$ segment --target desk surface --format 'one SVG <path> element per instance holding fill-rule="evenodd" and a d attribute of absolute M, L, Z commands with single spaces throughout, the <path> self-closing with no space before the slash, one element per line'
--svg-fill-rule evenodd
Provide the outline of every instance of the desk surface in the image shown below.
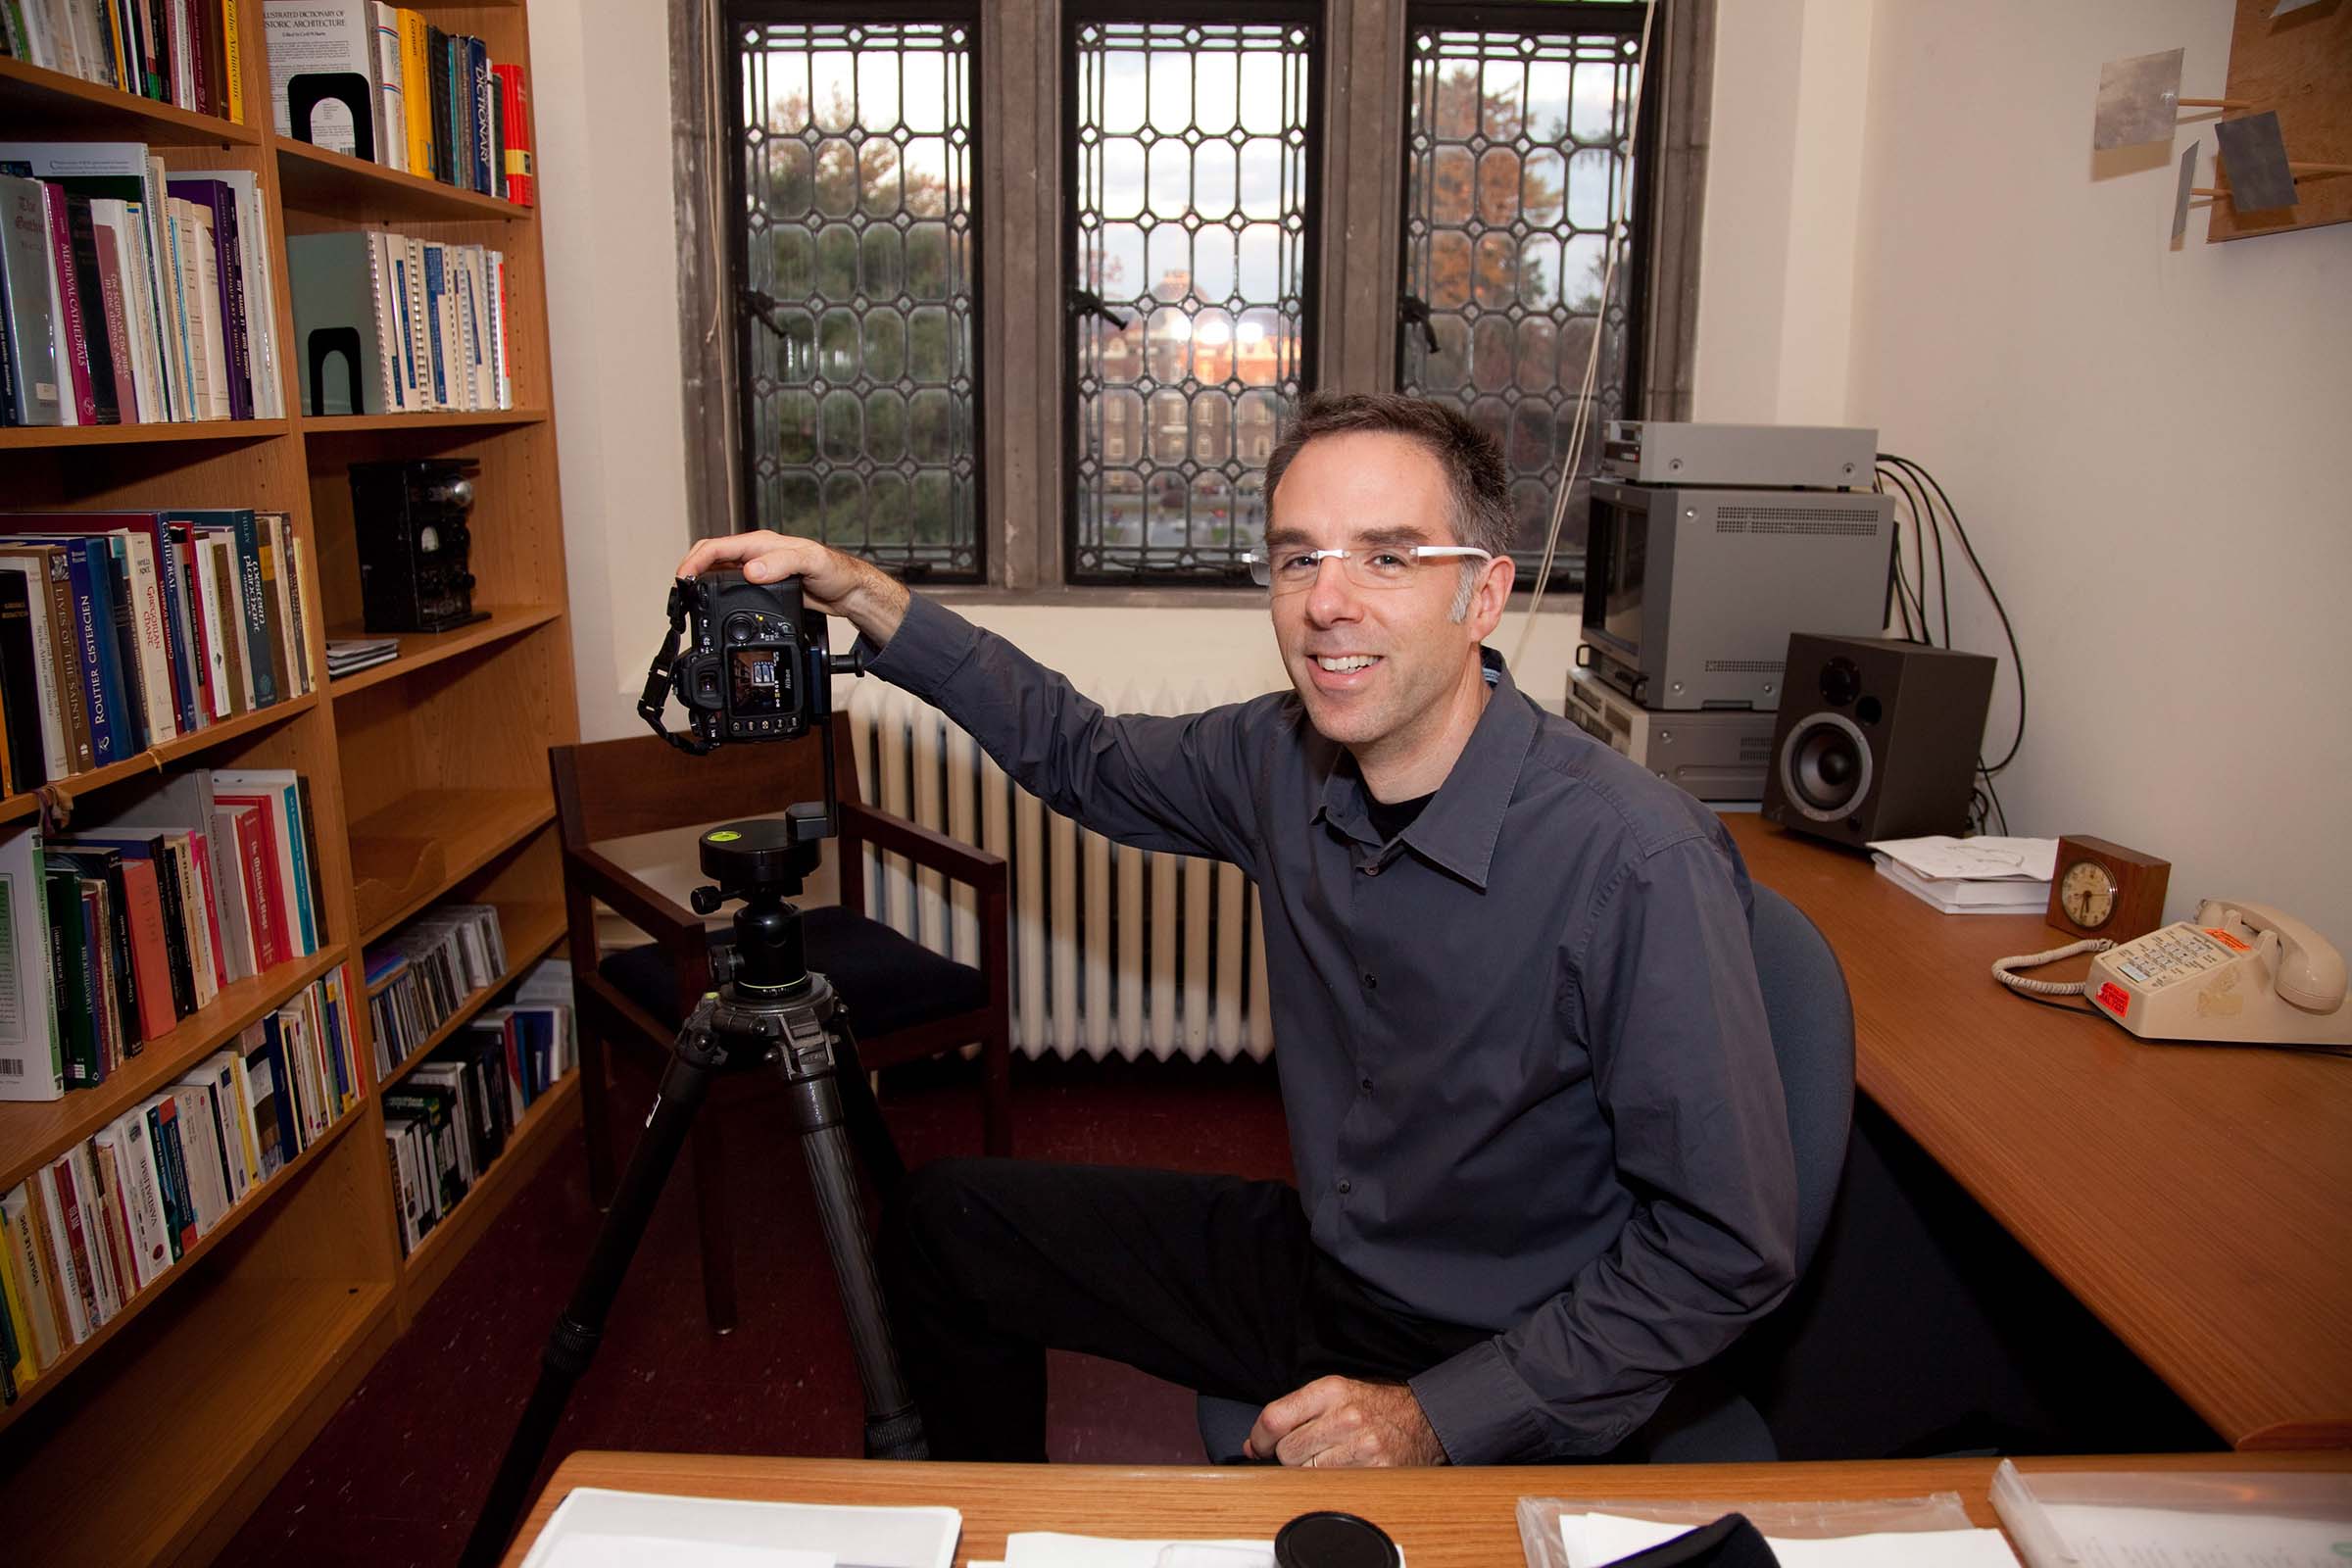
<path fill-rule="evenodd" d="M 575 1487 L 766 1500 L 890 1505 L 952 1505 L 964 1519 L 956 1562 L 1001 1560 L 1008 1532 L 1040 1530 L 1150 1539 L 1270 1538 L 1285 1521 L 1315 1508 L 1340 1508 L 1371 1518 L 1397 1541 L 1412 1568 L 1502 1568 L 1525 1562 L 1515 1520 L 1516 1499 L 1525 1495 L 1599 1500 L 1675 1499 L 1746 1502 L 1899 1498 L 1954 1491 L 1978 1525 L 1998 1525 L 1987 1496 L 1995 1459 L 1690 1466 L 1544 1467 L 1353 1471 L 912 1464 L 832 1459 L 753 1458 L 582 1451 L 562 1461 L 505 1558 L 515 1568 L 561 1499 Z M 2020 1460 L 2024 1470 L 2352 1470 L 2352 1452 L 2224 1454 Z"/>
<path fill-rule="evenodd" d="M 2148 1044 L 2100 1019 L 2034 1006 L 2008 993 L 1988 973 L 1994 958 L 2061 947 L 2067 941 L 2034 916 L 1945 916 L 1877 876 L 1867 858 L 1811 842 L 1743 813 L 1725 815 L 1756 880 L 1777 890 L 1820 925 L 1843 963 L 1856 1011 L 1858 1086 L 2217 1431 L 2238 1448 L 2352 1446 L 2352 1060 L 2266 1050 Z M 2081 960 L 2049 977 L 2079 978 Z"/>

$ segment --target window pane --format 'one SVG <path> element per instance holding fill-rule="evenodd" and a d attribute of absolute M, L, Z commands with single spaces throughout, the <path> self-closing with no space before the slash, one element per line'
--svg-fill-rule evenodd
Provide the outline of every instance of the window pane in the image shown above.
<path fill-rule="evenodd" d="M 972 175 L 972 24 L 942 23 L 760 23 L 740 24 L 735 34 L 742 100 L 737 168 L 743 216 L 739 278 L 770 305 L 743 324 L 744 435 L 757 525 L 811 537 L 935 580 L 979 580 L 985 564 L 978 522 L 976 228 Z"/>
<path fill-rule="evenodd" d="M 1583 376 L 1596 334 L 1600 355 L 1584 457 L 1562 528 L 1554 584 L 1581 582 L 1589 480 L 1597 466 L 1601 420 L 1624 416 L 1636 389 L 1626 321 L 1640 270 L 1642 228 L 1625 193 L 1633 176 L 1632 101 L 1639 67 L 1640 8 L 1628 6 L 1622 29 L 1588 25 L 1573 33 L 1453 29 L 1423 17 L 1410 28 L 1403 282 L 1408 318 L 1426 309 L 1429 328 L 1410 318 L 1399 336 L 1399 388 L 1456 406 L 1496 438 L 1509 465 L 1521 585 L 1532 584 L 1560 487 Z M 1623 210 L 1634 229 L 1619 258 L 1606 313 L 1598 305 L 1610 214 Z"/>
<path fill-rule="evenodd" d="M 1088 22 L 1075 25 L 1075 179 L 1070 198 L 1076 286 L 1103 304 L 1073 317 L 1069 396 L 1076 435 L 1070 579 L 1078 582 L 1248 581 L 1237 558 L 1263 535 L 1262 469 L 1282 418 L 1304 388 L 1312 329 L 1307 296 L 1315 204 L 1311 119 L 1316 39 L 1312 22 Z"/>

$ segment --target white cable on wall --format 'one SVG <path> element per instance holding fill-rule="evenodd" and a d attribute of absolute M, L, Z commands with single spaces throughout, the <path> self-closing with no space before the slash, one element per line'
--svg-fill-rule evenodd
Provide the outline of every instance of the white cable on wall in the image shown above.
<path fill-rule="evenodd" d="M 1596 384 L 1600 346 L 1606 332 L 1606 317 L 1617 261 L 1625 239 L 1624 204 L 1630 203 L 1631 177 L 1624 180 L 1612 205 L 1604 245 L 1604 261 L 1595 324 L 1580 388 L 1568 453 L 1541 563 L 1511 662 L 1522 665 L 1556 554 L 1558 542 L 1582 463 Z M 1665 0 L 1653 0 L 1644 10 L 1627 133 L 1629 147 L 1638 129 L 1642 96 L 1650 72 L 1650 40 L 1652 24 Z"/>

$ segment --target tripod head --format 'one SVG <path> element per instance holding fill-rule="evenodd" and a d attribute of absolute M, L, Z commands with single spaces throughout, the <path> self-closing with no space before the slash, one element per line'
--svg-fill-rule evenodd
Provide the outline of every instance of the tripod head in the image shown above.
<path fill-rule="evenodd" d="M 711 946 L 713 980 L 751 1000 L 800 994 L 809 986 L 799 911 L 788 900 L 801 894 L 819 861 L 821 841 L 835 826 L 827 803 L 809 802 L 789 806 L 784 819 L 754 819 L 727 824 L 705 833 L 699 843 L 699 865 L 714 884 L 694 889 L 689 899 L 697 914 L 711 915 L 728 900 L 744 900 L 732 918 L 732 941 Z"/>

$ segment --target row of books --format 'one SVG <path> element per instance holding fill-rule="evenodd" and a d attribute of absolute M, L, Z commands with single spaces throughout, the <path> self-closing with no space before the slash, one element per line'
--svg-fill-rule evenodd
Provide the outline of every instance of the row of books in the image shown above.
<path fill-rule="evenodd" d="M 444 244 L 379 229 L 292 236 L 288 244 L 296 341 L 310 349 L 297 356 L 303 405 L 313 415 L 505 410 L 514 407 L 509 340 L 509 270 L 504 253 L 477 245 Z"/>
<path fill-rule="evenodd" d="M 244 120 L 240 0 L 0 0 L 0 43 L 10 57 L 130 94 L 242 123 Z"/>
<path fill-rule="evenodd" d="M 275 351 L 274 259 L 257 173 L 238 170 L 171 171 L 140 142 L 0 142 L 0 422 L 23 425 L 80 425 L 275 417 L 284 414 Z"/>
<path fill-rule="evenodd" d="M 221 988 L 319 951 L 325 936 L 308 783 L 290 770 L 186 770 L 161 780 L 105 825 L 57 833 L 28 825 L 0 843 L 0 1100 L 54 1100 L 70 1089 L 96 1088 L 220 995 Z"/>
<path fill-rule="evenodd" d="M 550 958 L 520 980 L 514 1003 L 480 1014 L 382 1096 L 387 1152 L 397 1195 L 400 1243 L 406 1256 L 456 1205 L 501 1154 L 536 1098 L 570 1071 L 577 1058 L 568 961 Z"/>
<path fill-rule="evenodd" d="M 493 62 L 482 39 L 445 32 L 416 11 L 372 0 L 264 0 L 262 16 L 270 74 L 274 124 L 279 134 L 466 189 L 530 206 L 534 185 L 526 87 L 520 66 Z M 306 135 L 292 123 L 293 85 L 305 75 L 317 84 L 365 82 L 368 96 L 362 116 L 338 96 L 321 98 L 311 111 Z"/>
<path fill-rule="evenodd" d="M 355 1105 L 363 1093 L 350 1029 L 345 973 L 340 967 L 315 982 L 172 1083 L 0 1197 L 7 1234 L 1 1250 L 0 1392 L 9 1399 L 136 1299 L 238 1206 Z"/>
<path fill-rule="evenodd" d="M 301 551 L 288 514 L 247 509 L 169 509 L 154 511 L 0 513 L 0 781 L 14 794 L 121 760 L 231 718 L 292 700 L 315 689 Z"/>
<path fill-rule="evenodd" d="M 489 904 L 439 905 L 366 952 L 364 963 L 377 1079 L 388 1077 L 447 1022 L 471 996 L 498 983 L 508 964 L 498 909 Z"/>

